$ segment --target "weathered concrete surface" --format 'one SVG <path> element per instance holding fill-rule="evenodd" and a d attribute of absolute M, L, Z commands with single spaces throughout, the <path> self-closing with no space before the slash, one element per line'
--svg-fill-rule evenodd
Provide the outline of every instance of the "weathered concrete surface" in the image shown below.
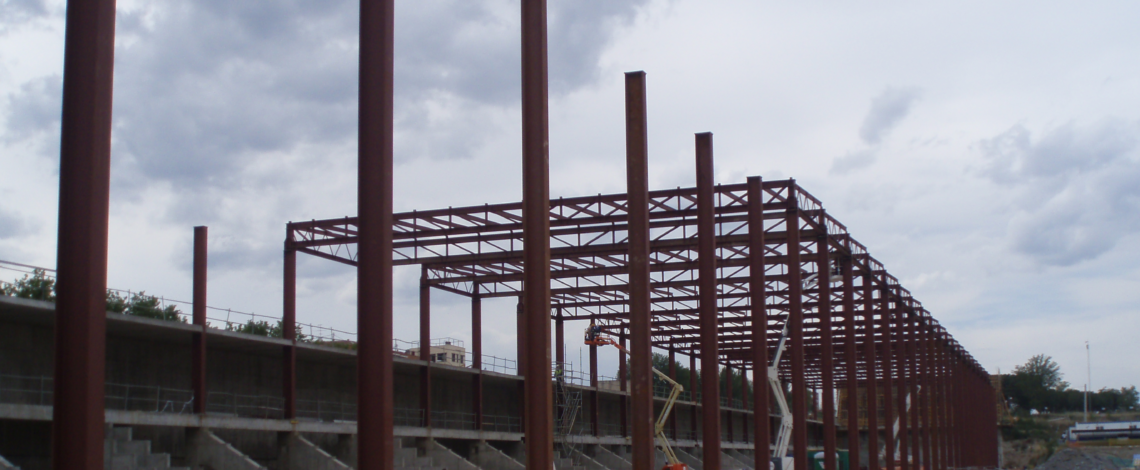
<path fill-rule="evenodd" d="M 703 464 L 702 460 L 696 457 L 685 450 L 680 448 L 673 448 L 674 452 L 679 460 L 690 468 L 697 470 L 703 470 Z"/>
<path fill-rule="evenodd" d="M 266 469 L 215 435 L 207 429 L 187 429 L 187 460 L 191 467 L 197 469 L 205 467 L 230 470 L 264 470 Z"/>
<path fill-rule="evenodd" d="M 280 454 L 278 460 L 278 470 L 351 470 L 351 467 L 337 459 L 298 434 L 294 433 L 282 433 L 279 438 Z"/>
<path fill-rule="evenodd" d="M 432 460 L 435 465 L 442 466 L 448 470 L 482 470 L 480 467 L 469 461 L 432 439 L 426 439 L 424 444 L 428 455 Z"/>
<path fill-rule="evenodd" d="M 484 470 L 525 470 L 525 465 L 516 460 L 504 453 L 484 442 L 478 442 L 472 450 L 472 456 L 471 461 Z"/>
<path fill-rule="evenodd" d="M 726 449 L 722 449 L 721 456 L 722 464 L 722 469 L 727 470 L 752 470 L 752 466 L 747 463 L 746 462 L 736 458 Z"/>
<path fill-rule="evenodd" d="M 576 467 L 582 467 L 586 470 L 615 470 L 608 468 L 599 462 L 575 448 L 567 448 L 564 450 L 566 457 L 573 461 Z"/>
<path fill-rule="evenodd" d="M 748 451 L 742 451 L 738 449 L 729 448 L 722 451 L 726 454 L 730 456 L 750 469 L 754 468 L 754 457 L 750 454 L 753 452 L 744 453 Z M 762 461 L 769 461 L 766 458 Z"/>
<path fill-rule="evenodd" d="M 594 460 L 603 465 L 610 470 L 632 470 L 632 463 L 607 449 L 601 445 L 590 445 L 585 448 L 587 454 L 591 456 Z"/>

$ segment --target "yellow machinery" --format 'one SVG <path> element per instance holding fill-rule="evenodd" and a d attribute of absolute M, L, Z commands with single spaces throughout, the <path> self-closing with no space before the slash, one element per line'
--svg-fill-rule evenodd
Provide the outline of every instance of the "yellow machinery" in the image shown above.
<path fill-rule="evenodd" d="M 665 424 L 683 388 L 679 383 L 655 368 L 652 368 L 653 372 L 663 380 L 672 385 L 672 389 L 659 416 L 656 421 L 654 428 L 655 436 L 668 462 L 662 470 L 686 470 L 687 466 L 678 460 L 667 439 L 664 430 Z M 595 333 L 591 335 L 591 331 L 587 330 L 585 344 L 599 346 L 612 345 L 628 357 L 629 352 L 610 337 Z"/>

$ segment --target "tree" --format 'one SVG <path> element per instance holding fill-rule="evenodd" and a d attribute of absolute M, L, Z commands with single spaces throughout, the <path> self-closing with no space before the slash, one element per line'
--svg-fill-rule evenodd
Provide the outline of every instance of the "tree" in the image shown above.
<path fill-rule="evenodd" d="M 1069 383 L 1062 380 L 1063 375 L 1060 371 L 1059 365 L 1049 356 L 1043 354 L 1039 354 L 1030 358 L 1025 365 L 1015 367 L 1014 371 L 1014 375 L 1026 375 L 1037 378 L 1042 386 L 1049 390 L 1064 391 L 1069 387 Z"/>
<path fill-rule="evenodd" d="M 47 276 L 46 272 L 42 269 L 35 269 L 30 277 L 27 273 L 22 279 L 17 280 L 13 283 L 5 283 L 0 286 L 0 291 L 3 295 L 36 300 L 55 301 L 55 279 Z"/>

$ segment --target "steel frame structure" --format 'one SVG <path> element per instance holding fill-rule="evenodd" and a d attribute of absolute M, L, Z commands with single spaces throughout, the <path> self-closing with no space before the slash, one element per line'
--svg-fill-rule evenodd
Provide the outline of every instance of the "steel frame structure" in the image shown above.
<path fill-rule="evenodd" d="M 712 186 L 712 134 L 697 134 L 697 187 L 645 192 L 644 83 L 627 90 L 627 154 L 631 172 L 626 193 L 549 200 L 546 0 L 521 0 L 523 202 L 392 214 L 394 0 L 361 0 L 358 155 L 359 217 L 288 224 L 285 248 L 284 304 L 285 338 L 295 341 L 295 256 L 298 251 L 358 267 L 358 397 L 359 465 L 361 469 L 391 468 L 393 455 L 392 324 L 392 266 L 418 264 L 423 268 L 423 318 L 430 316 L 429 292 L 432 287 L 471 297 L 475 358 L 480 359 L 480 299 L 487 297 L 520 297 L 520 370 L 527 378 L 523 397 L 528 467 L 549 468 L 552 461 L 549 324 L 552 319 L 594 319 L 637 352 L 652 346 L 689 355 L 693 370 L 699 354 L 704 371 L 722 366 L 753 371 L 755 384 L 767 381 L 767 356 L 785 322 L 791 333 L 791 362 L 779 365 L 778 374 L 792 386 L 796 470 L 806 469 L 806 403 L 808 389 L 847 388 L 852 406 L 858 385 L 886 399 L 886 466 L 895 467 L 894 426 L 899 426 L 899 467 L 909 470 L 912 455 L 920 455 L 924 469 L 996 465 L 996 414 L 987 373 L 905 288 L 810 195 L 790 180 Z M 112 0 L 69 0 L 67 9 L 61 139 L 60 192 L 53 467 L 63 469 L 102 468 L 104 338 L 115 4 Z M 710 376 L 702 383 L 705 469 L 719 470 L 720 406 L 718 380 Z M 634 434 L 644 434 L 645 402 L 650 399 L 645 364 L 638 355 L 631 362 L 633 407 L 622 404 L 622 429 L 626 430 L 626 409 L 633 408 Z M 205 300 L 205 229 L 195 243 L 195 324 Z M 295 414 L 295 361 L 292 347 L 286 347 L 284 383 L 287 415 Z M 828 468 L 834 468 L 834 403 L 824 398 L 824 439 Z M 195 389 L 204 390 L 204 334 L 196 339 Z M 754 437 L 770 439 L 765 420 L 754 420 Z M 870 412 L 872 448 L 878 445 L 876 414 Z M 635 455 L 647 455 L 646 440 L 635 437 Z M 768 398 L 757 392 L 753 403 L 766 407 Z M 872 470 L 880 469 L 877 452 L 871 454 Z"/>
<path fill-rule="evenodd" d="M 701 207 L 698 187 L 648 192 L 651 329 L 653 347 L 699 357 L 710 338 L 701 337 L 700 290 L 700 254 L 700 214 L 711 215 L 715 236 L 716 333 L 713 339 L 718 365 L 752 371 L 758 384 L 766 373 L 766 357 L 774 349 L 785 321 L 792 321 L 792 360 L 780 364 L 780 380 L 792 384 L 796 451 L 806 448 L 805 390 L 845 388 L 872 387 L 886 390 L 888 428 L 899 425 L 898 442 L 886 434 L 888 468 L 898 452 L 903 469 L 915 458 L 941 457 L 925 469 L 996 464 L 996 421 L 989 418 L 993 396 L 986 371 L 873 256 L 824 210 L 822 203 L 791 180 L 765 181 L 753 176 L 746 183 L 719 185 L 713 189 L 713 207 Z M 427 286 L 476 299 L 522 295 L 522 204 L 509 202 L 394 214 L 394 265 L 422 265 Z M 625 193 L 555 199 L 550 202 L 551 318 L 596 320 L 609 333 L 622 336 L 630 331 L 630 297 L 628 204 Z M 286 249 L 356 266 L 357 220 L 347 218 L 288 223 Z M 827 448 L 835 448 L 834 406 L 824 393 L 824 435 Z M 706 399 L 701 402 L 708 416 L 720 403 Z M 907 421 L 909 396 L 919 404 Z M 766 438 L 766 428 L 758 424 L 753 434 Z"/>

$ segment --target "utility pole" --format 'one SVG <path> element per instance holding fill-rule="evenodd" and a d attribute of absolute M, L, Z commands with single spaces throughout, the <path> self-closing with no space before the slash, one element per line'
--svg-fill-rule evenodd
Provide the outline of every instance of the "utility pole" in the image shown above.
<path fill-rule="evenodd" d="M 1084 421 L 1089 422 L 1089 390 L 1091 387 L 1091 357 L 1089 345 L 1089 341 L 1087 339 L 1086 342 L 1087 375 L 1087 379 L 1085 389 L 1085 400 Z"/>

